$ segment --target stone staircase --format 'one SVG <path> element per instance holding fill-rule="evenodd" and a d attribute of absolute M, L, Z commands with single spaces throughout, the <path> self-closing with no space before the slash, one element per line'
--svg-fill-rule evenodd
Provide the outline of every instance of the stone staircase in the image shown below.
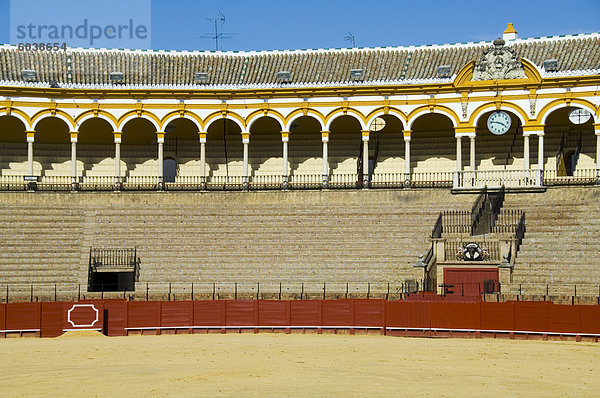
<path fill-rule="evenodd" d="M 506 194 L 504 208 L 524 209 L 526 216 L 526 232 L 513 272 L 513 284 L 570 285 L 569 290 L 575 284 L 599 285 L 600 281 L 600 243 L 597 238 L 600 234 L 600 188 L 593 187 L 581 188 L 569 187 L 571 188 L 552 188 L 543 193 L 530 193 Z"/>

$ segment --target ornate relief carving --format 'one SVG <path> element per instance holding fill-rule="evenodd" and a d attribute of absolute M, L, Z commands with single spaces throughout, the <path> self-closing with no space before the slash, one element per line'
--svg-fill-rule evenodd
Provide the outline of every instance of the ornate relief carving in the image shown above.
<path fill-rule="evenodd" d="M 481 59 L 476 63 L 473 78 L 474 81 L 489 80 L 512 79 L 525 79 L 526 77 L 522 63 L 516 55 L 515 51 L 509 47 L 505 47 L 505 40 L 498 39 L 493 42 L 494 46 L 485 50 Z"/>

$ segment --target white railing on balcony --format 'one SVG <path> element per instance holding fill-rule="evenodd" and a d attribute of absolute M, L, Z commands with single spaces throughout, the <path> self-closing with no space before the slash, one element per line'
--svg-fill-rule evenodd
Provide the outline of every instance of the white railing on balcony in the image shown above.
<path fill-rule="evenodd" d="M 310 189 L 319 188 L 323 186 L 323 175 L 313 175 L 297 174 L 293 174 L 288 177 L 288 187 L 291 189 Z"/>
<path fill-rule="evenodd" d="M 462 171 L 454 172 L 454 176 L 453 187 L 461 189 L 480 188 L 486 187 L 491 188 L 499 188 L 503 186 L 508 187 L 537 187 L 542 185 L 540 170 L 477 170 L 475 171 Z"/>
<path fill-rule="evenodd" d="M 0 184 L 9 184 L 13 185 L 16 184 L 22 184 L 26 181 L 24 181 L 24 177 L 21 175 L 3 175 L 1 176 L 0 177 Z"/>
<path fill-rule="evenodd" d="M 287 177 L 280 175 L 256 175 L 245 178 L 241 176 L 177 176 L 172 180 L 164 180 L 156 176 L 132 176 L 119 178 L 112 176 L 79 176 L 74 179 L 70 176 L 35 176 L 30 179 L 22 175 L 0 175 L 0 190 L 21 190 L 25 189 L 56 190 L 78 189 L 85 190 L 109 190 L 113 189 L 136 190 L 224 190 L 303 189 L 340 188 L 344 189 L 363 188 L 407 188 L 430 187 L 452 187 L 456 189 L 464 189 L 499 188 L 503 186 L 513 188 L 539 187 L 549 185 L 576 185 L 595 184 L 600 182 L 600 170 L 592 169 L 574 170 L 572 176 L 561 176 L 554 170 L 545 170 L 542 175 L 539 170 L 486 170 L 451 172 L 388 173 L 374 173 L 369 177 L 356 174 L 332 174 L 326 177 L 318 174 L 293 174 Z"/>
<path fill-rule="evenodd" d="M 544 170 L 543 179 L 544 185 L 559 185 L 582 184 L 588 183 L 591 184 L 595 183 L 599 180 L 600 174 L 600 170 L 592 169 L 583 169 L 579 170 L 574 170 L 571 176 L 563 176 L 558 174 L 557 170 Z"/>

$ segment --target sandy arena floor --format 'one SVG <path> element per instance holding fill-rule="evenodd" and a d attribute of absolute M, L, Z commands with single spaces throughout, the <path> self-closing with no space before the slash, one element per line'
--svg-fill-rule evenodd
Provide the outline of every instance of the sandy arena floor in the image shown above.
<path fill-rule="evenodd" d="M 113 396 L 117 397 L 162 396 L 351 396 L 514 397 L 569 397 L 598 396 L 600 389 L 600 344 L 572 342 L 403 338 L 379 336 L 264 334 L 195 335 L 115 337 L 94 336 L 62 337 L 54 339 L 1 339 L 0 396 Z"/>

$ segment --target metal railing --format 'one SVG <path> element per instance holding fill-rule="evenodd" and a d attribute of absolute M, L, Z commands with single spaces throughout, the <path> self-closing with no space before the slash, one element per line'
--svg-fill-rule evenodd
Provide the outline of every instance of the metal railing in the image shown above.
<path fill-rule="evenodd" d="M 243 190 L 294 189 L 318 189 L 327 188 L 331 189 L 394 188 L 426 188 L 443 187 L 463 189 L 499 188 L 540 187 L 544 185 L 585 185 L 598 183 L 600 174 L 596 169 L 574 170 L 573 176 L 558 176 L 555 170 L 545 170 L 542 176 L 539 170 L 503 170 L 444 172 L 392 173 L 374 173 L 368 178 L 355 173 L 345 174 L 332 174 L 325 176 L 318 174 L 297 175 L 293 174 L 286 177 L 281 175 L 251 175 L 246 178 L 242 176 L 175 176 L 173 181 L 164 181 L 157 176 L 125 176 L 120 178 L 112 176 L 40 176 L 6 175 L 0 176 L 0 190 L 46 190 L 50 191 L 73 190 L 93 191 L 112 190 Z"/>
<path fill-rule="evenodd" d="M 540 170 L 477 170 L 475 171 L 456 171 L 454 178 L 454 188 L 481 188 L 485 187 L 492 188 L 499 188 L 503 186 L 508 187 L 537 187 L 542 185 Z"/>
<path fill-rule="evenodd" d="M 491 231 L 493 233 L 514 234 L 517 230 L 520 224 L 522 216 L 523 218 L 525 213 L 521 210 L 511 209 L 504 209 L 499 212 L 496 219 Z"/>
<path fill-rule="evenodd" d="M 114 291 L 115 283 L 97 284 L 92 291 L 86 284 L 66 283 L 61 284 L 45 283 L 15 284 L 0 284 L 0 302 L 34 301 L 68 301 L 101 298 L 125 298 L 131 300 L 180 300 L 259 299 L 324 299 L 345 298 L 404 299 L 407 294 L 415 293 L 427 285 L 424 281 L 403 280 L 392 282 L 282 282 L 275 281 L 267 282 L 136 282 L 134 290 L 129 289 Z"/>
<path fill-rule="evenodd" d="M 583 169 L 579 170 L 575 169 L 571 176 L 559 176 L 557 170 L 544 170 L 543 175 L 543 183 L 548 186 L 559 185 L 581 185 L 594 184 L 598 183 L 600 174 L 597 169 Z"/>

